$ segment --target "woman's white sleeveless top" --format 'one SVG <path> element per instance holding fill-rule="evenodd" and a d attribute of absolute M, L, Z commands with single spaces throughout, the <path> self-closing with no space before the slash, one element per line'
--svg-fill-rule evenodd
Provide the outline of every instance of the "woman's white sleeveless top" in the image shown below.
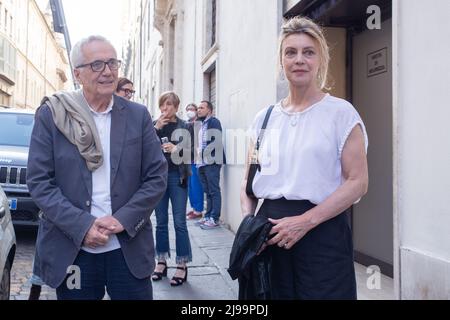
<path fill-rule="evenodd" d="M 301 112 L 290 113 L 284 110 L 280 102 L 275 106 L 269 120 L 265 134 L 258 154 L 258 158 L 261 165 L 261 171 L 256 173 L 253 183 L 254 194 L 261 199 L 278 199 L 283 197 L 289 200 L 308 200 L 315 204 L 321 203 L 337 189 L 343 182 L 341 156 L 346 140 L 354 127 L 360 125 L 364 133 L 366 150 L 367 152 L 368 140 L 366 130 L 363 122 L 355 108 L 347 101 L 327 94 L 323 99 Z M 265 108 L 258 113 L 251 127 L 252 139 L 256 141 L 268 108 Z"/>

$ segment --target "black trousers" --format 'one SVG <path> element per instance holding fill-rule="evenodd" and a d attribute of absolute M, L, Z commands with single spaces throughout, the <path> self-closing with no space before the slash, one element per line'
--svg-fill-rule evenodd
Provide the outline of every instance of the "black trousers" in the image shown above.
<path fill-rule="evenodd" d="M 130 271 L 127 265 L 121 249 L 117 249 L 112 251 L 98 254 L 89 253 L 82 250 L 81 249 L 73 265 L 79 268 L 79 274 L 71 272 L 66 279 L 56 290 L 58 300 L 102 300 L 105 294 L 105 286 L 111 300 L 153 300 L 153 295 L 152 282 L 149 277 L 142 279 L 136 278 Z M 80 280 L 80 288 L 69 287 L 68 284 L 74 284 L 76 281 L 75 276 Z"/>
<path fill-rule="evenodd" d="M 271 279 L 272 295 L 273 299 L 356 299 L 356 283 L 353 259 L 353 251 L 352 236 L 349 221 L 348 213 L 345 212 L 325 222 L 310 231 L 289 250 L 273 245 L 268 248 L 272 256 L 272 274 Z M 286 200 L 285 198 L 276 200 L 265 200 L 258 213 L 274 219 L 298 215 L 302 214 L 315 206 L 309 201 Z"/>

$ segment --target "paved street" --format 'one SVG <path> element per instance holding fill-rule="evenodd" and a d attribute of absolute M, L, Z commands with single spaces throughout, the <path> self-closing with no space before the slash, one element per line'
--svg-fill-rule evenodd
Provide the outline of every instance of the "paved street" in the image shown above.
<path fill-rule="evenodd" d="M 168 277 L 158 282 L 153 282 L 155 300 L 217 300 L 228 299 L 233 300 L 237 299 L 238 291 L 237 281 L 232 281 L 227 272 L 229 255 L 234 237 L 232 232 L 223 227 L 212 230 L 203 230 L 194 225 L 194 221 L 188 221 L 188 225 L 193 253 L 193 262 L 189 265 L 188 282 L 179 287 L 170 287 L 170 279 L 175 271 L 175 261 L 169 261 Z M 32 262 L 36 232 L 29 229 L 18 229 L 16 233 L 18 241 L 18 248 L 12 271 L 11 300 L 24 300 L 28 298 L 30 285 L 28 280 L 31 274 Z M 363 300 L 394 299 L 393 288 L 393 279 L 382 276 L 380 289 L 374 290 L 369 290 L 366 284 L 368 277 L 365 267 L 355 263 L 358 287 L 358 298 Z M 41 300 L 51 300 L 56 299 L 55 291 L 48 287 L 44 287 L 41 296 Z M 174 249 L 174 235 L 172 219 L 170 222 L 171 248 Z M 175 258 L 175 253 L 172 249 L 171 256 Z"/>
<path fill-rule="evenodd" d="M 232 232 L 223 227 L 212 230 L 203 230 L 194 225 L 193 220 L 188 222 L 193 254 L 193 262 L 189 265 L 188 282 L 179 287 L 170 287 L 170 279 L 175 271 L 175 261 L 169 261 L 168 277 L 158 282 L 154 282 L 154 298 L 160 300 L 181 299 L 206 300 L 237 299 L 237 281 L 232 281 L 227 272 L 229 254 L 234 236 Z M 29 278 L 31 274 L 34 249 L 34 243 L 36 234 L 33 230 L 20 228 L 16 232 L 18 243 L 18 248 L 12 271 L 12 278 L 11 299 L 20 300 L 27 299 L 30 289 Z M 48 287 L 44 287 L 41 296 L 42 301 L 56 299 L 55 291 Z M 175 258 L 173 224 L 171 219 L 169 226 L 171 239 L 172 257 Z"/>
<path fill-rule="evenodd" d="M 15 227 L 17 242 L 18 243 L 15 259 L 13 265 L 11 277 L 11 287 L 10 300 L 27 300 L 31 286 L 29 280 L 32 270 L 32 263 L 34 255 L 35 239 L 37 232 L 34 228 L 25 227 L 27 228 Z M 52 300 L 56 299 L 55 289 L 45 286 L 42 288 L 41 299 L 44 300 Z"/>

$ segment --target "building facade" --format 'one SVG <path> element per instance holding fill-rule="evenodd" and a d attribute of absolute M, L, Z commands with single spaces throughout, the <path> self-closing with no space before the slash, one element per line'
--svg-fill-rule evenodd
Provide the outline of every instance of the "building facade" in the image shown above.
<path fill-rule="evenodd" d="M 161 92 L 166 89 L 162 87 L 161 74 L 161 70 L 163 55 L 163 51 L 160 33 L 155 27 L 155 2 L 152 0 L 123 0 L 122 42 L 123 46 L 122 59 L 124 62 L 122 74 L 133 82 L 136 93 L 133 100 L 147 106 L 151 114 L 154 115 L 158 112 L 157 100 Z"/>
<path fill-rule="evenodd" d="M 34 0 L 19 1 L 1 0 L 0 5 L 0 104 L 22 108 L 37 108 L 43 96 L 47 95 L 66 88 L 69 68 L 66 51 L 61 44 L 63 40 L 61 36 L 53 32 L 51 12 L 47 6 L 40 7 Z"/>
<path fill-rule="evenodd" d="M 450 299 L 450 210 L 446 203 L 450 186 L 450 146 L 446 131 L 446 120 L 450 114 L 446 101 L 450 98 L 446 88 L 450 82 L 450 64 L 445 58 L 449 52 L 450 21 L 445 16 L 450 10 L 450 2 L 446 0 L 435 0 L 432 6 L 423 0 L 300 0 L 265 0 L 251 1 L 229 0 L 156 0 L 154 22 L 161 35 L 160 75 L 155 78 L 161 90 L 174 90 L 179 94 L 183 105 L 205 99 L 213 101 L 216 116 L 222 121 L 228 162 L 223 170 L 222 187 L 223 197 L 222 220 L 235 231 L 241 220 L 239 194 L 244 171 L 246 139 L 244 134 L 258 111 L 280 100 L 287 94 L 286 84 L 279 75 L 279 66 L 277 54 L 280 26 L 284 18 L 299 15 L 309 16 L 324 26 L 331 51 L 330 78 L 331 94 L 351 101 L 363 118 L 369 135 L 369 193 L 352 210 L 352 222 L 356 261 L 368 266 L 376 264 L 384 274 L 393 277 L 396 297 L 400 299 Z"/>

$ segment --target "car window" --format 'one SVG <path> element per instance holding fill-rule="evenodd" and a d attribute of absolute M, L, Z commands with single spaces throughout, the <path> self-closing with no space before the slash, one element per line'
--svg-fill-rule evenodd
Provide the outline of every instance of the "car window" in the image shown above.
<path fill-rule="evenodd" d="M 17 146 L 29 146 L 33 127 L 34 123 L 34 114 L 24 114 L 4 113 L 0 113 L 0 145 Z"/>

